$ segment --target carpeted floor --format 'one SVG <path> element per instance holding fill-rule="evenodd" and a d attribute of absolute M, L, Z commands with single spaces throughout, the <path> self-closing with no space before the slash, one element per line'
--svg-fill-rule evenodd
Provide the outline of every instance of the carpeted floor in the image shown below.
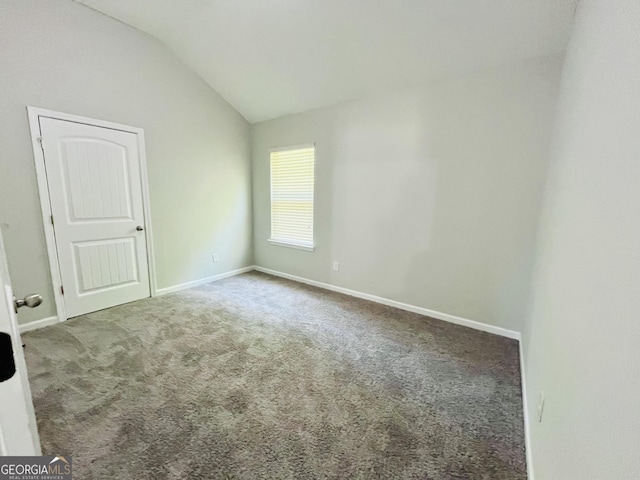
<path fill-rule="evenodd" d="M 27 333 L 23 338 L 44 454 L 73 454 L 74 479 L 309 479 L 332 478 L 445 479 L 526 479 L 522 409 L 517 342 L 407 312 L 254 272 L 170 295 L 140 301 L 83 316 L 58 325 Z"/>

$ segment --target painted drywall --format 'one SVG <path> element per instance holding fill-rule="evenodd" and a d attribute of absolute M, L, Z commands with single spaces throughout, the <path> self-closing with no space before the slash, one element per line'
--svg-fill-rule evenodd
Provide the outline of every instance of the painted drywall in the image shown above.
<path fill-rule="evenodd" d="M 255 262 L 259 266 L 518 331 L 523 327 L 525 302 L 530 282 L 536 229 L 547 162 L 562 59 L 553 57 L 491 70 L 379 98 L 352 102 L 252 125 Z M 316 143 L 315 252 L 307 252 L 269 244 L 270 226 L 269 173 L 269 148 L 310 143 Z M 340 272 L 332 272 L 332 260 L 340 261 Z"/>
<path fill-rule="evenodd" d="M 519 61 L 562 53 L 568 40 L 575 0 L 347 0 L 279 0 L 275 1 L 167 0 L 78 0 L 161 39 L 232 104 L 252 123 L 378 94 L 421 85 L 427 82 Z"/>
<path fill-rule="evenodd" d="M 44 295 L 45 303 L 34 311 L 22 309 L 19 316 L 21 323 L 55 314 L 26 109 L 29 105 L 141 127 L 145 131 L 158 288 L 170 287 L 252 264 L 251 225 L 251 194 L 248 123 L 192 71 L 187 68 L 160 42 L 128 26 L 69 0 L 3 0 L 0 4 L 0 178 L 0 217 L 14 288 L 17 296 L 36 291 Z M 211 254 L 220 252 L 220 262 L 213 264 Z"/>
<path fill-rule="evenodd" d="M 634 0 L 582 0 L 579 5 L 562 79 L 557 128 L 553 140 L 551 173 L 544 204 L 530 315 L 524 337 L 525 362 L 534 472 L 536 480 L 640 479 L 640 201 L 640 3 Z M 541 391 L 545 398 L 542 422 L 538 424 L 536 408 Z"/>

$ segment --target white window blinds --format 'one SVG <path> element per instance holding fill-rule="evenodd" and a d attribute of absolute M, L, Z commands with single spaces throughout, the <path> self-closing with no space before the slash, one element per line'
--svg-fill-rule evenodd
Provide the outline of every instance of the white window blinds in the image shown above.
<path fill-rule="evenodd" d="M 314 179 L 315 146 L 308 146 L 274 150 L 270 154 L 271 190 L 271 241 L 309 248 L 313 248 Z"/>

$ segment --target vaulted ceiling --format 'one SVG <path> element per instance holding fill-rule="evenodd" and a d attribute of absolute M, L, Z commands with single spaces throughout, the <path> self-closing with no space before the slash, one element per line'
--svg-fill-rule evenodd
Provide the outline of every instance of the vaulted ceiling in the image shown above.
<path fill-rule="evenodd" d="M 576 0 L 75 0 L 141 30 L 161 40 L 247 119 L 252 123 L 379 93 L 415 86 L 431 80 L 531 58 L 563 53 L 568 39 Z"/>

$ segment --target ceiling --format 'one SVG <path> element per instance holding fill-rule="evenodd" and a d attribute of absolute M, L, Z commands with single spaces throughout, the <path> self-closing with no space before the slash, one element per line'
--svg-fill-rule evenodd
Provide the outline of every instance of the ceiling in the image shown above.
<path fill-rule="evenodd" d="M 568 41 L 576 0 L 75 0 L 147 33 L 162 41 L 251 123 L 380 93 L 418 85 L 427 81 L 530 58 L 562 53 Z"/>

